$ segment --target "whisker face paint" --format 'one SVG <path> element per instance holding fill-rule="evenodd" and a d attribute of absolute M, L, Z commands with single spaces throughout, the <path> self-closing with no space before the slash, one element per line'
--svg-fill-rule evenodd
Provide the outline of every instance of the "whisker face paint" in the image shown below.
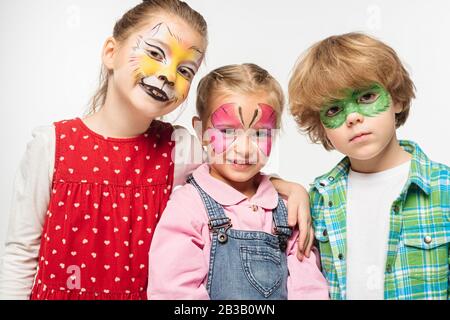
<path fill-rule="evenodd" d="M 129 60 L 133 71 L 136 85 L 138 85 L 151 97 L 155 100 L 161 102 L 184 100 L 187 95 L 192 80 L 198 70 L 200 64 L 203 57 L 203 53 L 195 47 L 189 46 L 184 43 L 181 38 L 172 32 L 167 24 L 162 22 L 157 24 L 146 33 L 138 37 L 136 45 Z"/>
<path fill-rule="evenodd" d="M 242 108 L 235 103 L 227 103 L 220 106 L 211 116 L 211 122 L 213 127 L 207 130 L 207 135 L 209 136 L 210 142 L 215 153 L 219 154 L 229 150 L 232 146 L 241 136 L 245 135 L 250 138 L 250 141 L 255 144 L 262 153 L 267 157 L 270 155 L 272 144 L 272 131 L 276 128 L 277 116 L 272 106 L 262 103 L 258 103 L 257 107 L 254 111 L 252 116 L 246 125 L 243 115 Z"/>
<path fill-rule="evenodd" d="M 363 90 L 357 90 L 349 89 L 345 98 L 331 103 L 323 107 L 320 112 L 320 117 L 321 121 L 326 128 L 333 129 L 339 128 L 343 125 L 350 114 L 355 112 L 368 117 L 374 117 L 390 108 L 391 98 L 388 92 L 381 86 L 376 84 L 375 84 L 372 86 Z"/>

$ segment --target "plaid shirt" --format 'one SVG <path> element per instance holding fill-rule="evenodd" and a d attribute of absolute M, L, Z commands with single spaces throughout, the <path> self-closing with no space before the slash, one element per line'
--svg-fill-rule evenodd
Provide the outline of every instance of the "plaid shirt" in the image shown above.
<path fill-rule="evenodd" d="M 400 141 L 400 145 L 407 151 L 412 154 L 411 165 L 408 180 L 401 193 L 391 206 L 387 259 L 385 268 L 384 299 L 449 299 L 449 280 L 450 204 L 450 168 L 444 165 L 432 162 L 415 143 L 408 141 Z M 347 156 L 330 172 L 316 179 L 311 188 L 310 193 L 312 215 L 316 238 L 319 243 L 323 272 L 328 281 L 331 299 L 346 299 L 346 202 L 347 180 L 350 163 Z"/>

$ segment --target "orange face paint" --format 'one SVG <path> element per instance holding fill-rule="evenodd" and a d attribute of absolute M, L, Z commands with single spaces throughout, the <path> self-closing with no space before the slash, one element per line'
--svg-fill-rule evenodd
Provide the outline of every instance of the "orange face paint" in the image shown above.
<path fill-rule="evenodd" d="M 168 25 L 164 23 L 160 23 L 155 26 L 144 36 L 140 36 L 131 58 L 134 69 L 134 74 L 136 81 L 149 95 L 159 101 L 184 100 L 186 97 L 192 80 L 198 69 L 204 54 L 198 49 L 192 46 L 187 45 L 178 37 L 172 33 Z"/>

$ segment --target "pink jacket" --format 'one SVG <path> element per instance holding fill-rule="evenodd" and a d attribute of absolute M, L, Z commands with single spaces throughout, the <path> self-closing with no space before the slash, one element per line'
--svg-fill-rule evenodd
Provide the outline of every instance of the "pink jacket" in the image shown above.
<path fill-rule="evenodd" d="M 208 217 L 198 192 L 191 184 L 187 184 L 173 192 L 165 210 L 156 228 L 151 246 L 149 258 L 149 276 L 148 295 L 149 299 L 210 299 L 205 286 L 209 267 L 211 235 L 208 225 Z M 207 164 L 203 164 L 193 172 L 194 177 L 199 185 L 214 199 L 224 207 L 225 213 L 231 220 L 234 229 L 272 233 L 273 224 L 272 217 L 272 210 L 277 206 L 278 194 L 267 176 L 263 176 L 255 195 L 250 199 L 222 181 L 216 179 L 209 174 L 209 168 Z M 295 230 L 288 243 L 287 254 L 289 277 L 287 282 L 288 288 L 288 299 L 328 299 L 328 290 L 327 283 L 320 271 L 317 251 L 312 252 L 310 258 L 305 258 L 302 263 L 296 258 L 298 230 Z"/>

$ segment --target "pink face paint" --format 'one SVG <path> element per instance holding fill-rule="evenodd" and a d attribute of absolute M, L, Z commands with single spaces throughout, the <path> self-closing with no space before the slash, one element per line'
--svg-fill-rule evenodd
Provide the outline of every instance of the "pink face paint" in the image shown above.
<path fill-rule="evenodd" d="M 211 116 L 211 122 L 215 128 L 219 129 L 228 128 L 243 128 L 243 121 L 237 116 L 237 112 L 236 104 L 232 103 L 227 103 L 229 104 L 224 104 L 219 107 Z"/>
<path fill-rule="evenodd" d="M 215 153 L 222 153 L 229 149 L 236 140 L 240 132 L 251 132 L 252 141 L 255 143 L 265 156 L 269 157 L 272 146 L 272 131 L 276 126 L 276 120 L 277 116 L 273 108 L 269 105 L 260 103 L 255 111 L 252 119 L 247 127 L 244 124 L 244 120 L 242 114 L 242 109 L 233 103 L 227 103 L 219 107 L 211 116 L 211 121 L 214 128 L 208 128 L 205 139 L 209 139 Z"/>
<path fill-rule="evenodd" d="M 272 145 L 272 130 L 276 128 L 277 116 L 275 110 L 270 105 L 259 103 L 259 111 L 260 117 L 255 123 L 252 128 L 257 131 L 256 142 L 258 146 L 265 156 L 269 156 L 271 151 Z"/>
<path fill-rule="evenodd" d="M 228 103 L 220 106 L 211 116 L 211 122 L 214 128 L 208 129 L 209 138 L 215 153 L 223 153 L 233 144 L 237 137 L 234 133 L 235 129 L 242 129 L 243 127 L 242 121 L 236 115 L 236 104 L 232 103 Z"/>

